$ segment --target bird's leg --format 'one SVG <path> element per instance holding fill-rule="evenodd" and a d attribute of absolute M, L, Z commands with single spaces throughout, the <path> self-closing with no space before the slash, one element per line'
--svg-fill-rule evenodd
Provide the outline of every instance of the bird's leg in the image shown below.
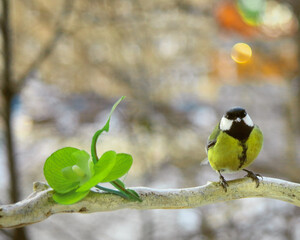
<path fill-rule="evenodd" d="M 227 187 L 229 187 L 228 183 L 227 182 L 223 176 L 222 175 L 220 171 L 218 170 L 220 182 L 220 184 L 223 188 L 225 191 L 226 193 L 227 191 Z"/>
<path fill-rule="evenodd" d="M 243 177 L 250 177 L 252 180 L 256 182 L 256 187 L 260 186 L 259 185 L 259 180 L 258 176 L 259 177 L 262 179 L 264 178 L 259 174 L 254 173 L 251 171 L 244 169 L 242 170 L 248 173 Z"/>

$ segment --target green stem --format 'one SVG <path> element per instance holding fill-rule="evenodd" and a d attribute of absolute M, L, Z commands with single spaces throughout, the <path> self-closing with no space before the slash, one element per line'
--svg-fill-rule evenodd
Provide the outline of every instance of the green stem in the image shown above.
<path fill-rule="evenodd" d="M 92 159 L 94 164 L 96 164 L 98 160 L 97 152 L 96 147 L 97 140 L 98 138 L 104 130 L 102 129 L 100 130 L 98 130 L 94 135 L 92 139 L 91 150 Z"/>
<path fill-rule="evenodd" d="M 99 189 L 107 192 L 113 194 L 120 196 L 124 198 L 128 199 L 127 195 L 126 195 L 119 191 L 114 190 L 104 187 L 103 187 L 99 185 L 94 186 Z"/>
<path fill-rule="evenodd" d="M 109 125 L 111 116 L 113 112 L 117 106 L 125 97 L 126 96 L 122 96 L 113 106 L 110 113 L 107 121 L 103 128 L 97 131 L 94 135 L 92 139 L 91 148 L 91 152 L 93 163 L 96 164 L 98 160 L 96 145 L 98 139 L 102 132 L 106 131 L 107 133 L 109 130 Z"/>
<path fill-rule="evenodd" d="M 111 184 L 121 192 L 127 196 L 129 198 L 136 201 L 136 200 L 140 202 L 142 202 L 142 200 L 131 192 L 127 190 L 127 189 L 123 187 L 123 183 L 118 179 L 109 183 L 111 183 Z"/>
<path fill-rule="evenodd" d="M 98 185 L 96 185 L 96 187 L 102 190 L 121 196 L 127 199 L 130 199 L 136 201 L 142 201 L 136 193 L 132 190 L 127 190 L 124 185 L 123 182 L 118 179 L 117 180 L 110 182 L 115 188 L 119 190 L 119 192 L 114 190 L 102 187 Z M 91 152 L 93 163 L 96 164 L 98 160 L 96 145 L 99 137 L 104 131 L 108 132 L 109 130 L 110 119 L 113 112 L 117 106 L 125 97 L 126 96 L 123 96 L 114 104 L 112 108 L 107 121 L 103 128 L 97 131 L 94 135 L 92 139 L 91 148 Z"/>

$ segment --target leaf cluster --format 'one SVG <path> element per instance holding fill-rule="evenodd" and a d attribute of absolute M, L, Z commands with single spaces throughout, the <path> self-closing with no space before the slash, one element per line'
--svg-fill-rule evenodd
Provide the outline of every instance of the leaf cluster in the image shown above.
<path fill-rule="evenodd" d="M 72 204 L 77 202 L 84 198 L 89 192 L 92 187 L 97 187 L 111 193 L 117 194 L 127 199 L 141 201 L 138 195 L 132 190 L 126 189 L 124 183 L 118 179 L 126 174 L 132 166 L 133 160 L 131 154 L 121 153 L 117 153 L 112 150 L 105 152 L 98 160 L 96 149 L 97 138 L 105 131 L 108 132 L 111 115 L 117 106 L 125 97 L 121 97 L 113 106 L 107 121 L 103 128 L 97 131 L 94 135 L 91 146 L 91 157 L 86 151 L 71 147 L 66 147 L 58 150 L 48 157 L 44 165 L 44 174 L 48 183 L 55 191 L 53 198 L 56 202 L 63 204 Z M 109 182 L 121 192 L 99 186 L 98 183 L 104 183 Z"/>

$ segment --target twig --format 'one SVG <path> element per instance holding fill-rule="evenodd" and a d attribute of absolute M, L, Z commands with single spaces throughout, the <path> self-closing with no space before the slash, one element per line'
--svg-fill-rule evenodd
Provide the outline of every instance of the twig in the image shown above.
<path fill-rule="evenodd" d="M 108 211 L 112 211 L 125 208 L 138 209 L 172 209 L 193 208 L 215 203 L 244 198 L 257 197 L 262 197 L 276 199 L 288 202 L 300 207 L 300 184 L 277 179 L 264 177 L 257 189 L 255 184 L 250 178 L 245 178 L 229 181 L 228 191 L 225 193 L 222 187 L 217 183 L 213 182 L 199 187 L 179 189 L 154 189 L 142 187 L 133 188 L 140 196 L 143 202 L 132 202 L 118 196 L 97 191 L 90 192 L 88 196 L 78 203 L 71 205 L 63 205 L 55 203 L 52 198 L 53 190 L 43 183 L 38 182 L 34 184 L 34 192 L 26 199 L 15 204 L 0 206 L 0 228 L 16 228 L 42 221 L 54 214 L 61 213 L 87 213 Z"/>
<path fill-rule="evenodd" d="M 56 23 L 56 26 L 53 32 L 52 36 L 48 41 L 43 47 L 42 49 L 33 61 L 23 73 L 16 82 L 17 82 L 17 86 L 15 90 L 17 92 L 19 92 L 22 88 L 25 82 L 29 75 L 41 65 L 53 51 L 57 44 L 59 40 L 65 33 L 65 24 L 67 17 L 69 17 L 72 11 L 74 2 L 76 2 L 72 0 L 65 0 L 65 2 L 60 15 Z"/>

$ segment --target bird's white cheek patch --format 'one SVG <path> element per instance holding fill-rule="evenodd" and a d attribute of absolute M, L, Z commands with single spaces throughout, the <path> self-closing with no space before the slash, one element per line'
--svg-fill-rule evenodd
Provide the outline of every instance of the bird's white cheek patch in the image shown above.
<path fill-rule="evenodd" d="M 234 120 L 230 120 L 226 118 L 223 116 L 220 123 L 220 128 L 222 131 L 226 131 L 230 129 L 232 125 L 233 121 Z"/>
<path fill-rule="evenodd" d="M 245 123 L 246 124 L 251 127 L 255 126 L 254 125 L 252 120 L 248 114 L 243 118 L 243 120 Z"/>

